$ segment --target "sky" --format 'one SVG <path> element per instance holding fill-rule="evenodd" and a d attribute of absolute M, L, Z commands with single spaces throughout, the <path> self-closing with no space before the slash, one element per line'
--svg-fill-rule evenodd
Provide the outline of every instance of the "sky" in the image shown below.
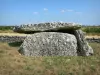
<path fill-rule="evenodd" d="M 15 25 L 26 24 L 30 24 L 44 22 L 68 22 L 79 23 L 85 25 L 97 25 L 99 24 L 100 26 L 100 0 L 0 0 L 0 25 Z"/>

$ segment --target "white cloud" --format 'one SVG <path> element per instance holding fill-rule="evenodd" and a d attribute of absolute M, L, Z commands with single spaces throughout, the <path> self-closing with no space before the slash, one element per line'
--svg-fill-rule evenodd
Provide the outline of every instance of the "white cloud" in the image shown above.
<path fill-rule="evenodd" d="M 65 10 L 61 10 L 62 13 L 67 12 Z"/>
<path fill-rule="evenodd" d="M 48 9 L 46 8 L 42 9 L 45 11 L 48 11 Z"/>
<path fill-rule="evenodd" d="M 61 10 L 62 13 L 67 12 L 73 12 L 75 10 L 68 10 L 70 9 L 64 10 L 65 9 Z"/>
<path fill-rule="evenodd" d="M 64 22 L 60 20 L 59 22 L 63 23 Z"/>
<path fill-rule="evenodd" d="M 65 10 L 69 12 L 75 11 L 73 10 Z"/>
<path fill-rule="evenodd" d="M 38 14 L 38 12 L 33 12 L 33 14 Z"/>
<path fill-rule="evenodd" d="M 75 12 L 78 14 L 82 14 L 82 12 Z"/>

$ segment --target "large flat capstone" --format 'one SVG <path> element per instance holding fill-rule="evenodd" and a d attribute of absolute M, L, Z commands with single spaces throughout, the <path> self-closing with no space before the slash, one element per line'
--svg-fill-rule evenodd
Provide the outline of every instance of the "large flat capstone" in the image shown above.
<path fill-rule="evenodd" d="M 19 52 L 24 55 L 29 56 L 77 56 L 77 40 L 75 36 L 71 34 L 66 33 L 52 32 L 40 32 L 42 33 L 37 33 L 29 35 L 28 34 L 24 41 L 20 47 Z"/>
<path fill-rule="evenodd" d="M 33 33 L 36 32 L 51 31 L 55 31 L 62 30 L 76 30 L 81 28 L 82 27 L 78 24 L 72 23 L 63 23 L 59 22 L 56 22 L 52 23 L 46 23 L 32 24 L 24 25 L 16 26 L 14 29 L 15 32 L 19 32 L 23 33 L 27 32 L 25 33 L 30 32 L 32 33 L 33 31 Z"/>

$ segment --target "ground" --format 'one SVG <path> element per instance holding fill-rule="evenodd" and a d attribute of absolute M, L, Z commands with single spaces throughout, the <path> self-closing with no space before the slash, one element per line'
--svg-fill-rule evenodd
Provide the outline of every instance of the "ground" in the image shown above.
<path fill-rule="evenodd" d="M 90 44 L 94 50 L 94 55 L 92 56 L 87 57 L 77 56 L 72 56 L 74 57 L 69 56 L 65 56 L 49 57 L 27 57 L 23 55 L 22 55 L 18 52 L 19 46 L 11 46 L 10 44 L 6 43 L 0 43 L 0 75 L 100 75 L 100 43 L 90 43 Z"/>

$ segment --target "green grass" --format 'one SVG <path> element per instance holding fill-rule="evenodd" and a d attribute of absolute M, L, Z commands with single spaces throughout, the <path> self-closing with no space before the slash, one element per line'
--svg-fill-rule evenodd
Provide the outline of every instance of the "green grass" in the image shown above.
<path fill-rule="evenodd" d="M 16 51 L 20 48 L 18 46 L 14 46 L 16 47 L 10 45 L 6 43 L 0 43 L 0 75 L 100 75 L 100 43 L 91 43 L 89 44 L 93 47 L 94 51 L 94 55 L 93 56 L 85 57 L 80 56 L 76 56 L 70 57 L 72 56 L 66 56 L 44 57 L 27 57 L 22 55 Z"/>

